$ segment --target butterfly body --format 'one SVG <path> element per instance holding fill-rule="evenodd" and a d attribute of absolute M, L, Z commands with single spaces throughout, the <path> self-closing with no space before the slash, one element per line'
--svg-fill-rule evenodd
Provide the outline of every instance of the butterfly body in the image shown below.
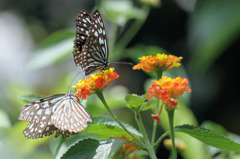
<path fill-rule="evenodd" d="M 76 66 L 81 66 L 85 72 L 85 75 L 88 75 L 96 71 L 108 69 L 110 67 L 110 63 L 108 61 L 108 57 L 109 51 L 108 49 L 106 33 L 102 18 L 97 10 L 93 13 L 92 17 L 91 18 L 87 12 L 88 11 L 83 10 L 78 13 L 76 20 L 76 38 L 74 41 L 74 48 L 73 55 Z"/>
<path fill-rule="evenodd" d="M 24 131 L 24 136 L 28 138 L 41 138 L 44 136 L 48 136 L 52 134 L 56 131 L 56 137 L 60 135 L 64 138 L 77 133 L 83 130 L 87 127 L 87 122 L 92 122 L 91 116 L 86 109 L 82 106 L 74 95 L 70 90 L 67 94 L 58 94 L 43 98 L 34 101 L 27 104 L 21 108 L 21 112 L 18 119 L 25 121 L 30 121 L 27 127 Z"/>

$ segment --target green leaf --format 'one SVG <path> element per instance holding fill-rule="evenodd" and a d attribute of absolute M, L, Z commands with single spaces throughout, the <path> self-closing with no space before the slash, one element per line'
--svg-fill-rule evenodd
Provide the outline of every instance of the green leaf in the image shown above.
<path fill-rule="evenodd" d="M 141 111 L 146 111 L 144 110 L 152 109 L 156 107 L 157 99 L 151 98 L 153 99 L 148 100 L 148 101 L 143 103 L 142 106 Z"/>
<path fill-rule="evenodd" d="M 125 140 L 118 139 L 114 138 L 99 141 L 99 140 L 89 138 L 79 142 L 70 148 L 62 157 L 62 159 L 80 159 L 78 158 L 85 159 L 90 159 L 88 158 L 97 159 L 104 159 L 109 158 L 124 144 Z"/>
<path fill-rule="evenodd" d="M 86 133 L 94 135 L 92 136 L 97 136 L 98 138 L 103 139 L 110 137 L 118 137 L 122 136 L 131 137 L 131 136 L 127 134 L 124 130 L 116 126 L 109 125 L 103 124 L 99 124 L 97 125 L 93 124 L 89 124 L 88 128 L 82 133 Z"/>
<path fill-rule="evenodd" d="M 100 140 L 99 138 L 95 137 L 91 134 L 86 133 L 82 132 L 76 135 L 74 135 L 64 140 L 62 144 L 61 144 L 59 149 L 58 152 L 55 152 L 56 148 L 58 145 L 57 141 L 52 142 L 50 146 L 51 146 L 51 150 L 53 151 L 53 154 L 56 154 L 56 157 L 54 158 L 58 159 L 72 146 L 76 144 L 76 143 L 85 139 L 92 138 L 99 140 Z M 55 138 L 54 140 L 56 140 Z"/>
<path fill-rule="evenodd" d="M 89 132 L 90 130 L 92 131 L 91 125 L 94 127 L 97 125 L 100 125 L 102 128 L 102 124 L 107 126 L 102 130 L 100 131 L 104 131 L 105 130 L 106 132 L 109 131 L 114 128 L 114 130 L 118 130 L 120 132 L 114 132 L 120 135 L 114 136 L 110 134 L 112 133 L 107 133 L 110 135 L 105 137 L 108 137 L 106 138 L 113 137 L 118 137 L 123 135 L 127 135 L 125 136 L 130 137 L 121 127 L 115 120 L 109 117 L 95 117 L 94 119 L 93 117 L 93 121 L 90 125 L 89 123 L 89 126 L 85 131 L 87 132 L 88 130 L 87 130 L 89 127 Z M 142 136 L 143 135 L 136 130 L 136 129 L 129 125 L 123 122 L 122 122 L 123 124 L 128 130 L 130 132 L 136 136 L 138 138 Z M 98 134 L 98 132 L 95 132 L 95 134 Z M 116 128 L 121 128 L 119 129 Z M 94 126 L 92 125 L 96 125 Z M 107 130 L 108 129 L 110 130 Z"/>
<path fill-rule="evenodd" d="M 174 128 L 176 132 L 180 132 L 185 133 L 207 144 L 214 147 L 229 151 L 233 151 L 240 152 L 240 144 L 239 144 L 224 136 L 218 133 L 202 127 L 198 127 L 190 125 L 181 125 L 183 126 L 178 126 Z"/>
<path fill-rule="evenodd" d="M 202 0 L 196 7 L 196 12 L 192 16 L 189 23 L 189 33 L 190 37 L 189 40 L 191 47 L 193 51 L 192 58 L 190 62 L 190 67 L 193 71 L 197 73 L 206 71 L 213 63 L 235 39 L 239 37 L 240 19 L 240 10 L 239 8 L 240 4 L 240 0 L 229 0 L 225 1 L 213 0 L 210 1 L 206 0 Z"/>
<path fill-rule="evenodd" d="M 30 60 L 27 66 L 28 69 L 33 70 L 39 69 L 45 67 L 55 64 L 62 61 L 68 57 L 72 56 L 73 45 L 74 33 L 69 31 L 63 30 L 64 31 L 59 31 L 54 33 L 47 38 L 40 46 L 40 49 L 36 51 L 36 52 L 34 55 Z"/>
<path fill-rule="evenodd" d="M 135 94 L 128 94 L 125 98 L 126 102 L 128 103 L 128 107 L 132 108 L 130 109 L 134 109 L 136 110 L 140 108 L 145 100 L 147 99 L 147 94 L 143 95 L 144 96 L 139 96 Z"/>
<path fill-rule="evenodd" d="M 42 98 L 42 96 L 36 95 L 28 95 L 24 96 L 20 96 L 19 98 L 26 103 L 28 103 L 36 100 L 40 98 Z"/>

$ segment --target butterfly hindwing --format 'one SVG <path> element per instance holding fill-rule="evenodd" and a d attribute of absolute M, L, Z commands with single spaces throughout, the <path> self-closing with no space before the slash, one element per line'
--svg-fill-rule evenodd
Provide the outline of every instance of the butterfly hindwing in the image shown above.
<path fill-rule="evenodd" d="M 109 53 L 108 49 L 106 33 L 103 21 L 100 14 L 97 10 L 95 10 L 92 16 L 93 16 L 93 21 L 91 26 L 91 30 L 89 34 L 89 36 L 95 37 L 97 39 L 98 43 L 99 47 L 100 46 L 99 50 L 101 50 L 102 54 L 102 58 L 103 62 L 109 61 L 108 60 L 108 51 Z"/>
<path fill-rule="evenodd" d="M 57 108 L 56 112 L 53 114 L 52 119 L 53 124 L 59 129 L 64 130 L 68 130 L 71 134 L 72 132 L 77 133 L 83 130 L 87 127 L 87 122 L 92 122 L 91 117 L 91 116 L 88 112 L 78 101 L 76 97 L 72 94 L 67 94 L 64 98 L 64 100 L 62 100 Z"/>
<path fill-rule="evenodd" d="M 38 123 L 29 123 L 27 127 L 23 132 L 25 137 L 35 139 L 39 138 L 43 138 L 43 136 L 49 136 L 51 135 L 56 131 L 55 137 L 58 137 L 60 134 L 64 138 L 68 137 L 76 133 L 71 133 L 68 131 L 64 131 L 57 128 L 53 125 L 44 126 Z"/>

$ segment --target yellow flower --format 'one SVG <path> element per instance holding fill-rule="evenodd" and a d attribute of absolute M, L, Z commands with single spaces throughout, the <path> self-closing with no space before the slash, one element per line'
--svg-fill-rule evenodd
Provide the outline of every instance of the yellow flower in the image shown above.
<path fill-rule="evenodd" d="M 75 96 L 77 96 L 79 100 L 80 99 L 86 99 L 88 95 L 92 94 L 102 89 L 103 89 L 109 85 L 112 81 L 113 80 L 119 78 L 119 76 L 115 71 L 114 73 L 114 68 L 110 68 L 107 70 L 101 70 L 103 71 L 96 74 L 90 74 L 92 75 L 88 78 L 83 79 L 78 82 L 80 83 L 77 83 L 75 87 L 76 87 L 76 91 Z"/>
<path fill-rule="evenodd" d="M 181 61 L 182 57 L 177 57 L 173 55 L 159 54 L 159 53 L 155 56 L 151 56 L 153 55 L 148 56 L 144 56 L 139 58 L 141 61 L 137 65 L 133 66 L 133 68 L 134 70 L 139 69 L 141 69 L 146 72 L 150 72 L 165 71 L 170 70 L 174 67 L 178 67 L 182 64 L 178 63 Z"/>

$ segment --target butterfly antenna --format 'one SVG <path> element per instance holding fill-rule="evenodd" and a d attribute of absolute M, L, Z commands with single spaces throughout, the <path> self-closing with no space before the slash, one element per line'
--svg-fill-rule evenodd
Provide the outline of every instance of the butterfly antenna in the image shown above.
<path fill-rule="evenodd" d="M 110 62 L 113 64 L 122 64 L 129 65 L 133 66 L 134 64 L 130 62 Z"/>
<path fill-rule="evenodd" d="M 70 84 L 68 88 L 69 91 L 72 84 L 75 80 L 77 77 L 81 72 L 78 72 L 74 77 Z"/>

